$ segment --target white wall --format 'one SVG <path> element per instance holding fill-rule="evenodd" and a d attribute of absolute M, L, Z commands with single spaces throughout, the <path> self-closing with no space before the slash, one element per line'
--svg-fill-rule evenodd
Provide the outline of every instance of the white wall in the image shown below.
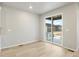
<path fill-rule="evenodd" d="M 78 13 L 77 18 L 78 16 L 77 23 L 78 21 L 77 25 L 78 24 L 77 26 L 78 30 L 77 34 L 78 33 L 77 35 L 78 39 L 77 37 L 78 43 L 78 49 L 79 51 L 79 3 L 78 6 Z"/>
<path fill-rule="evenodd" d="M 79 50 L 79 4 L 77 4 L 77 46 Z"/>
<path fill-rule="evenodd" d="M 0 50 L 1 48 L 1 5 L 0 7 Z"/>
<path fill-rule="evenodd" d="M 50 12 L 46 13 L 42 15 L 41 16 L 40 22 L 41 26 L 41 32 L 40 30 L 41 34 L 41 39 L 45 39 L 45 29 L 44 31 L 45 27 L 44 22 L 44 17 L 48 16 L 52 15 L 51 16 L 56 14 L 63 13 L 63 47 L 73 50 L 77 50 L 77 43 L 76 30 L 76 22 L 77 18 L 76 15 L 77 17 L 76 10 L 76 4 L 69 4 L 71 5 L 64 6 L 60 8 L 54 10 Z"/>
<path fill-rule="evenodd" d="M 7 7 L 3 6 L 2 9 L 2 25 L 3 29 L 2 34 L 3 32 L 2 37 L 1 44 L 1 48 L 6 48 L 18 45 L 19 44 L 26 44 L 32 42 L 40 40 L 39 39 L 39 16 L 35 14 L 30 13 L 23 11 L 13 8 L 9 7 L 5 6 Z"/>

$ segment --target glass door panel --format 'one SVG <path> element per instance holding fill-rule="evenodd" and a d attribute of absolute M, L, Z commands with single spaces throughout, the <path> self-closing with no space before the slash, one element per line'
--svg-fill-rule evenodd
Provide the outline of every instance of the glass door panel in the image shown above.
<path fill-rule="evenodd" d="M 61 14 L 60 16 L 55 17 L 51 20 L 53 20 L 52 23 L 52 42 L 56 44 L 62 44 L 62 28 L 63 22 Z"/>
<path fill-rule="evenodd" d="M 52 42 L 52 37 L 51 28 L 52 20 L 51 22 L 51 17 L 47 17 L 49 18 L 46 18 L 45 22 L 46 20 L 45 24 L 46 22 L 46 40 L 50 42 Z"/>

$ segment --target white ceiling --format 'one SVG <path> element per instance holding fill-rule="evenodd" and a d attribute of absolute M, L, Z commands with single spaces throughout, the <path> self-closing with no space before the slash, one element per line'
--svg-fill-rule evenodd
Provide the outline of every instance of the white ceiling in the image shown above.
<path fill-rule="evenodd" d="M 5 2 L 2 4 L 9 6 L 17 8 L 23 10 L 34 13 L 38 14 L 42 14 L 55 9 L 63 6 L 69 4 L 68 2 Z M 31 9 L 29 9 L 29 5 L 31 4 L 33 8 Z"/>

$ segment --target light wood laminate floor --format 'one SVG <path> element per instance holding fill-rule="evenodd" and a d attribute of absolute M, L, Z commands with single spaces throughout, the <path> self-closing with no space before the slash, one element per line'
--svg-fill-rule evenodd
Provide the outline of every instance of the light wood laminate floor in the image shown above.
<path fill-rule="evenodd" d="M 79 52 L 72 52 L 68 50 L 61 47 L 57 46 L 53 44 L 42 42 L 36 42 L 34 43 L 21 46 L 17 46 L 12 48 L 2 50 L 0 53 L 1 58 L 2 56 L 7 57 L 73 57 L 71 56 L 78 57 L 79 56 Z"/>

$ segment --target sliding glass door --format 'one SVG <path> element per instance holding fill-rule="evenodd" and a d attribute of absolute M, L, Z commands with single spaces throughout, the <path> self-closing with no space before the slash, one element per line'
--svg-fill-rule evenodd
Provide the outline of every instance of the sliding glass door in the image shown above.
<path fill-rule="evenodd" d="M 63 34 L 62 33 L 63 29 L 62 31 L 63 24 L 62 15 L 58 15 L 54 16 L 46 18 L 46 23 L 45 21 L 46 25 L 46 40 L 49 42 L 51 42 L 55 44 L 62 45 L 62 41 L 64 40 L 62 38 Z"/>

